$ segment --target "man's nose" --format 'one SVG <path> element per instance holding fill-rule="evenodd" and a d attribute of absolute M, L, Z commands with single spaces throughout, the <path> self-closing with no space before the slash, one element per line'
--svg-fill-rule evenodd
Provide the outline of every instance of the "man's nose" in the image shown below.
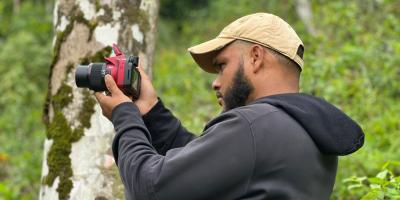
<path fill-rule="evenodd" d="M 215 90 L 219 90 L 221 86 L 220 84 L 219 77 L 218 75 L 216 78 L 212 83 L 212 88 Z"/>

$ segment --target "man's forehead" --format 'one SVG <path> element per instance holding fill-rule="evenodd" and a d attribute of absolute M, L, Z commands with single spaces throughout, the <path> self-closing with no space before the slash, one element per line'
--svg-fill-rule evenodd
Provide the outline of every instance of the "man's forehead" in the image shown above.
<path fill-rule="evenodd" d="M 220 62 L 227 57 L 226 52 L 227 51 L 221 50 L 220 50 L 213 59 L 212 64 L 213 62 L 213 67 L 216 67 L 219 63 Z"/>
<path fill-rule="evenodd" d="M 226 46 L 217 52 L 214 58 L 213 57 L 213 62 L 214 66 L 216 65 L 219 60 L 224 59 L 230 56 L 234 56 L 232 54 L 236 49 L 237 48 L 235 44 L 233 44 L 236 42 L 234 42 L 232 43 L 231 43 Z"/>

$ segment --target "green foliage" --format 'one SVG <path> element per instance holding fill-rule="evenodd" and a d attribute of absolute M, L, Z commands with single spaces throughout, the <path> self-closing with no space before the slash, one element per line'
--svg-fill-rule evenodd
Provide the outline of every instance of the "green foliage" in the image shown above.
<path fill-rule="evenodd" d="M 203 72 L 193 61 L 186 49 L 191 46 L 215 37 L 223 27 L 233 20 L 246 14 L 257 12 L 269 12 L 280 16 L 295 28 L 305 44 L 305 67 L 301 77 L 302 91 L 323 97 L 343 110 L 360 123 L 366 134 L 366 141 L 364 147 L 354 154 L 341 158 L 335 188 L 331 199 L 399 199 L 400 149 L 400 89 L 400 12 L 400 3 L 396 0 L 365 0 L 339 1 L 317 0 L 311 1 L 316 36 L 309 35 L 304 24 L 297 15 L 294 0 L 278 1 L 227 0 L 209 1 L 183 1 L 161 0 L 161 8 L 158 29 L 158 35 L 153 74 L 154 85 L 160 97 L 190 130 L 200 134 L 205 123 L 221 111 L 211 87 L 214 76 Z M 49 71 L 52 59 L 51 44 L 52 32 L 51 17 L 53 6 L 45 1 L 31 0 L 21 1 L 19 9 L 15 9 L 13 0 L 2 0 L 0 4 L 0 71 L 2 75 L 0 87 L 1 94 L 0 100 L 0 199 L 36 199 L 38 194 L 42 154 L 42 143 L 47 133 L 41 121 L 42 111 L 45 98 Z M 89 107 L 94 102 L 87 101 Z M 87 122 L 82 122 L 87 127 Z"/>
<path fill-rule="evenodd" d="M 400 82 L 399 78 L 400 72 L 399 42 L 398 37 L 400 35 L 399 20 L 400 15 L 392 10 L 395 8 L 399 9 L 400 5 L 394 1 L 376 2 L 368 1 L 361 3 L 357 1 L 341 2 L 325 2 L 323 6 L 313 5 L 320 7 L 313 17 L 321 19 L 315 22 L 321 32 L 317 37 L 317 44 L 312 43 L 314 38 L 306 37 L 306 48 L 311 47 L 306 54 L 306 64 L 310 69 L 303 74 L 302 85 L 304 90 L 324 97 L 342 109 L 359 122 L 366 133 L 366 141 L 364 147 L 352 156 L 342 157 L 334 195 L 334 199 L 359 199 L 361 195 L 347 189 L 340 184 L 343 179 L 354 175 L 372 177 L 387 160 L 400 161 L 400 151 L 397 147 L 400 143 L 398 139 L 400 132 L 400 97 L 399 92 Z M 396 172 L 400 171 L 397 165 Z"/>
<path fill-rule="evenodd" d="M 40 180 L 42 153 L 42 146 L 45 136 L 44 127 L 41 121 L 44 98 L 45 98 L 50 61 L 51 55 L 51 19 L 50 12 L 46 10 L 43 3 L 40 4 L 29 1 L 23 1 L 15 14 L 12 1 L 0 1 L 0 67 L 1 79 L 0 89 L 1 93 L 0 98 L 0 172 L 0 199 L 36 199 L 38 191 Z"/>
<path fill-rule="evenodd" d="M 372 177 L 358 177 L 354 176 L 350 178 L 344 179 L 343 182 L 349 184 L 348 189 L 355 192 L 361 192 L 361 194 L 366 194 L 360 199 L 365 200 L 372 200 L 395 199 L 400 199 L 400 176 L 395 174 L 389 167 L 389 163 L 393 166 L 400 166 L 400 162 L 387 162 L 382 168 L 382 170 L 376 176 Z"/>
<path fill-rule="evenodd" d="M 309 34 L 304 24 L 297 15 L 295 7 L 296 1 L 281 1 L 220 0 L 208 2 L 205 7 L 194 10 L 183 18 L 176 19 L 161 16 L 159 24 L 159 37 L 155 63 L 153 71 L 155 84 L 160 96 L 182 121 L 186 125 L 198 132 L 206 121 L 197 121 L 199 115 L 202 120 L 211 118 L 220 109 L 215 106 L 215 98 L 211 88 L 212 77 L 201 71 L 192 60 L 185 49 L 189 47 L 217 36 L 221 29 L 234 19 L 253 12 L 269 12 L 280 16 L 293 26 L 305 44 L 305 66 L 302 73 L 301 84 L 302 91 L 325 98 L 343 110 L 360 124 L 366 133 L 366 140 L 363 148 L 354 154 L 340 158 L 337 180 L 331 199 L 355 199 L 366 198 L 373 199 L 372 195 L 387 195 L 383 198 L 397 199 L 366 185 L 363 190 L 349 189 L 343 181 L 351 177 L 373 177 L 381 170 L 380 166 L 388 161 L 400 161 L 399 139 L 400 129 L 400 49 L 400 12 L 399 1 L 390 0 L 378 1 L 335 1 L 319 0 L 311 1 L 313 16 L 313 24 L 317 30 L 315 37 Z M 400 166 L 394 166 L 386 175 L 400 173 Z M 167 13 L 169 7 L 161 7 Z M 164 0 L 165 4 L 171 2 Z M 197 102 L 202 99 L 202 104 Z M 400 188 L 390 187 L 396 190 Z"/>
<path fill-rule="evenodd" d="M 161 62 L 156 62 L 154 69 L 155 71 L 153 77 L 155 87 L 158 93 L 162 97 L 166 97 L 162 99 L 174 113 L 184 120 L 186 126 L 190 129 L 197 133 L 201 133 L 202 128 L 206 122 L 216 115 L 219 110 L 216 104 L 216 100 L 215 95 L 212 95 L 211 90 L 212 75 L 204 73 L 200 68 L 196 67 L 188 53 L 179 55 L 178 52 L 172 51 L 169 49 L 162 49 L 160 53 L 157 53 L 157 60 Z"/>

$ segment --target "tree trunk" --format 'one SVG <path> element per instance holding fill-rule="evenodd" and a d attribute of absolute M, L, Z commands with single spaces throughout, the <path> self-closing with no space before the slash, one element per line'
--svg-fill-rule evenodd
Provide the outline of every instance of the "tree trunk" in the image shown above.
<path fill-rule="evenodd" d="M 112 43 L 117 43 L 122 51 L 129 55 L 139 55 L 143 66 L 150 75 L 155 41 L 155 27 L 159 4 L 157 0 L 122 0 L 118 1 L 104 0 L 57 0 L 54 9 L 54 25 L 56 33 L 53 43 L 54 52 L 49 79 L 48 93 L 44 111 L 44 121 L 47 127 L 42 172 L 42 185 L 40 191 L 40 199 L 124 199 L 123 187 L 111 152 L 111 143 L 114 136 L 114 130 L 112 124 L 103 116 L 100 108 L 89 89 L 76 88 L 74 77 L 76 64 L 87 64 L 93 62 L 104 62 L 104 57 L 110 56 Z"/>
<path fill-rule="evenodd" d="M 313 36 L 317 35 L 316 34 L 316 30 L 313 24 L 312 18 L 312 11 L 311 6 L 309 0 L 296 0 L 296 10 L 298 15 L 306 26 L 308 32 Z"/>
<path fill-rule="evenodd" d="M 13 13 L 15 14 L 19 12 L 20 4 L 20 0 L 13 0 Z"/>

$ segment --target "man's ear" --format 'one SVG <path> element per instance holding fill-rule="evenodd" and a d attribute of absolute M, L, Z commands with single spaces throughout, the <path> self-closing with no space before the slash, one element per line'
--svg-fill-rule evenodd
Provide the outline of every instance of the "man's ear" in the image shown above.
<path fill-rule="evenodd" d="M 250 63 L 252 67 L 252 71 L 253 73 L 257 73 L 262 68 L 264 60 L 265 49 L 262 46 L 258 45 L 252 45 L 250 49 Z"/>

